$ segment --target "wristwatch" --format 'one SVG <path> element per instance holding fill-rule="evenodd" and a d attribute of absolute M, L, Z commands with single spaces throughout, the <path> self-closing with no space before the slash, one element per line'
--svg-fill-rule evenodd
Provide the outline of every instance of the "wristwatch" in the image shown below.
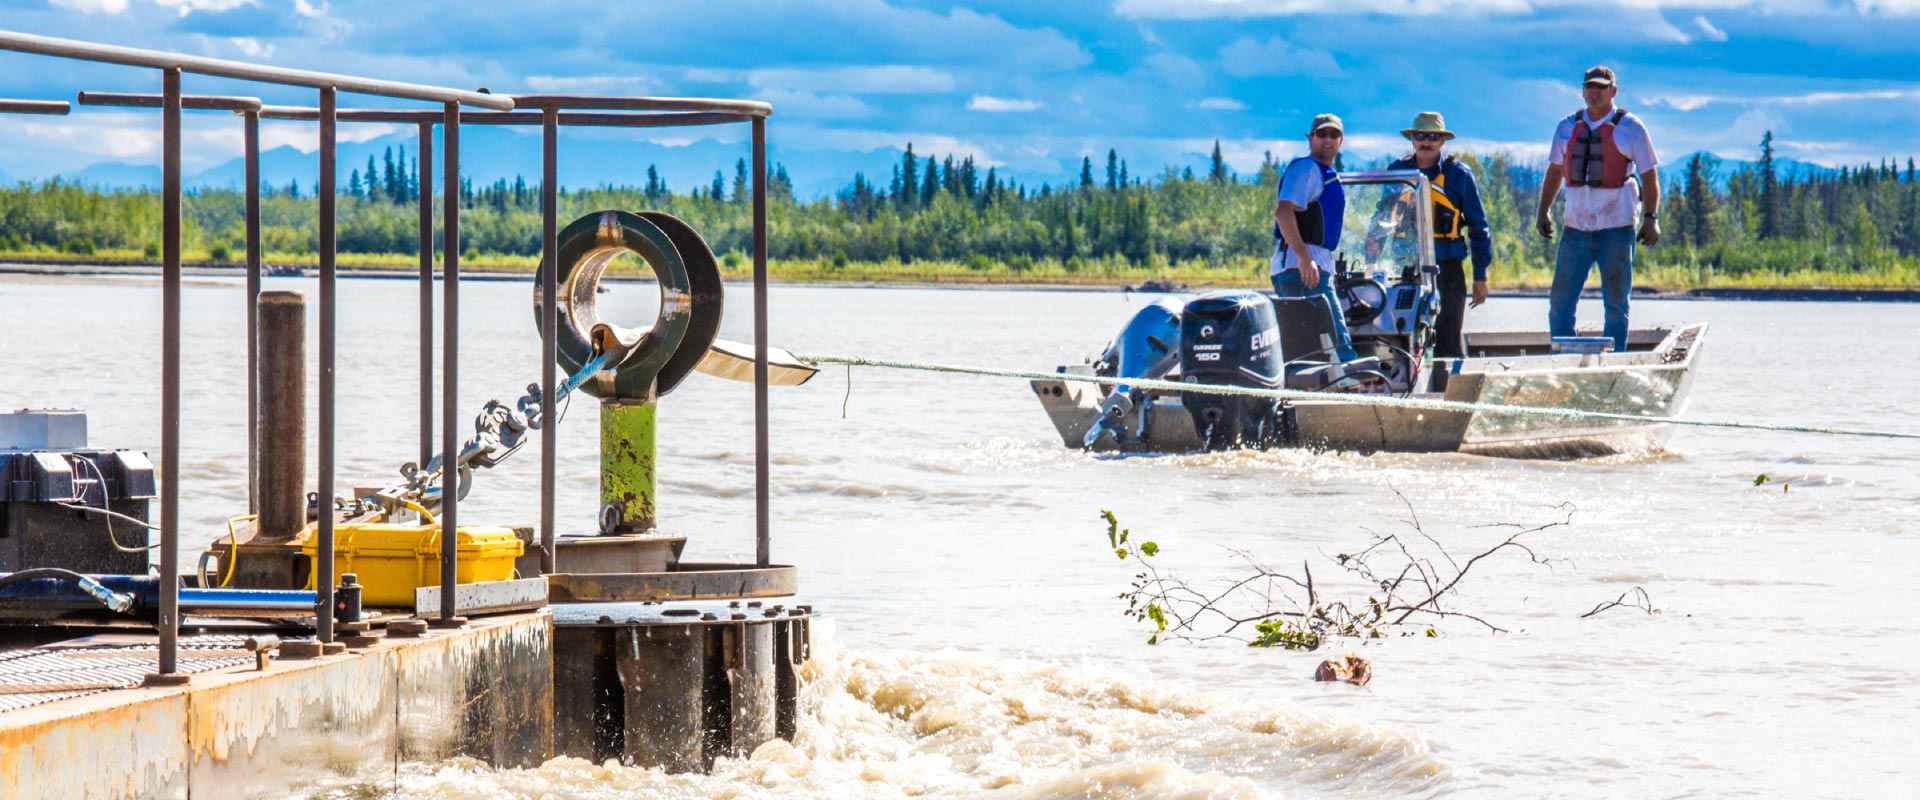
<path fill-rule="evenodd" d="M 1647 219 L 1657 219 L 1658 217 L 1657 212 L 1646 212 L 1643 216 Z"/>

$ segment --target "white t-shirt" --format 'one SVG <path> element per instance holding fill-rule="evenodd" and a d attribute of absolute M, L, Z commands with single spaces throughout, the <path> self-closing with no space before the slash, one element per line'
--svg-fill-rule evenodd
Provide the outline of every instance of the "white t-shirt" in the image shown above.
<path fill-rule="evenodd" d="M 1563 223 L 1566 227 L 1585 231 L 1634 226 L 1638 220 L 1640 212 L 1638 175 L 1659 166 L 1647 129 L 1635 115 L 1626 112 L 1615 126 L 1614 143 L 1631 162 L 1628 181 L 1616 189 L 1585 186 L 1567 186 Z M 1551 164 L 1565 166 L 1566 151 L 1575 127 L 1571 118 L 1561 121 L 1555 133 L 1549 156 Z M 1605 120 L 1596 121 L 1584 110 L 1579 114 L 1592 129 Z"/>
<path fill-rule="evenodd" d="M 1323 195 L 1325 182 L 1319 163 L 1310 158 L 1300 158 L 1292 162 L 1282 175 L 1277 199 L 1291 201 L 1298 210 L 1303 210 Z M 1276 238 L 1274 254 L 1270 257 L 1270 274 L 1277 275 L 1285 271 L 1299 269 L 1284 239 Z M 1306 249 L 1322 273 L 1331 274 L 1334 261 L 1333 253 L 1317 244 L 1309 243 Z"/>

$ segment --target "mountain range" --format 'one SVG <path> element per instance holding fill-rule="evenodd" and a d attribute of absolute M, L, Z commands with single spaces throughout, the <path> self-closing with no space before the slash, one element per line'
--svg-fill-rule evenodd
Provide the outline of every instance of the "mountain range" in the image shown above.
<path fill-rule="evenodd" d="M 744 142 L 728 144 L 705 139 L 681 146 L 590 135 L 561 137 L 558 169 L 561 186 L 577 188 L 607 185 L 644 187 L 650 165 L 675 193 L 710 185 L 717 171 L 730 191 L 736 162 L 750 155 Z M 768 162 L 787 167 L 797 197 L 804 200 L 833 195 L 850 185 L 857 171 L 879 186 L 887 186 L 902 151 L 887 146 L 864 151 L 828 150 L 792 151 L 770 144 Z M 539 181 L 540 141 L 536 131 L 471 125 L 462 130 L 461 171 L 475 187 L 522 177 L 531 185 Z M 112 161 L 95 163 L 61 178 L 105 189 L 157 188 L 162 178 L 158 165 Z M 261 152 L 261 175 L 267 185 L 280 188 L 297 181 L 303 194 L 313 191 L 319 155 L 283 146 Z M 341 142 L 338 151 L 339 186 L 344 190 L 353 171 L 365 169 L 370 156 L 380 165 L 387 150 L 413 158 L 418 138 L 410 134 L 392 134 L 361 142 Z M 184 178 L 187 188 L 237 188 L 244 183 L 244 163 L 238 157 Z M 1782 178 L 1801 178 L 1832 174 L 1834 168 L 1780 157 L 1775 163 Z M 1061 182 L 1079 171 L 1078 157 L 1062 158 L 1058 171 L 1047 175 L 1001 175 L 1034 186 L 1043 181 Z M 1714 182 L 1722 188 L 1729 176 L 1754 162 L 1720 158 Z M 1674 180 L 1692 154 L 1666 162 L 1666 182 Z M 1204 175 L 1206 157 L 1195 154 L 1192 166 Z M 0 184 L 14 180 L 0 170 Z"/>

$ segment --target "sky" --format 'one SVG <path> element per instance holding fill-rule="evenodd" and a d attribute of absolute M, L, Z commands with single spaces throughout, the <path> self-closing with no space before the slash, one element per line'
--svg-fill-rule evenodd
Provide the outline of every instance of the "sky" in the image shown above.
<path fill-rule="evenodd" d="M 1101 165 L 1110 147 L 1138 174 L 1203 163 L 1216 140 L 1233 169 L 1251 173 L 1265 156 L 1301 155 L 1310 117 L 1328 111 L 1346 119 L 1348 152 L 1368 157 L 1405 150 L 1398 132 L 1421 110 L 1440 110 L 1461 147 L 1541 159 L 1556 122 L 1580 106 L 1579 77 L 1587 66 L 1606 63 L 1620 74 L 1620 104 L 1645 120 L 1664 159 L 1704 150 L 1730 159 L 1753 159 L 1766 130 L 1783 157 L 1833 166 L 1920 155 L 1920 0 L 1789 0 L 1778 2 L 1633 0 L 1607 4 L 1542 0 L 1069 0 L 1062 2 L 934 2 L 926 0 L 738 0 L 516 3 L 331 0 L 0 0 L 0 29 L 500 93 L 588 93 L 752 98 L 773 103 L 769 142 L 804 192 L 828 193 L 859 169 L 884 183 L 901 147 L 964 158 L 1030 184 L 1071 179 L 1084 155 Z M 0 115 L 0 174 L 28 180 L 159 161 L 158 114 L 137 110 L 81 109 L 65 119 Z M 592 153 L 612 161 L 657 162 L 676 190 L 725 169 L 745 150 L 743 125 L 715 128 L 577 133 Z M 71 99 L 76 90 L 158 91 L 157 72 L 0 52 L 0 98 Z M 240 125 L 220 113 L 187 114 L 183 150 L 188 175 L 217 170 L 239 155 Z M 362 150 L 412 142 L 411 128 L 342 126 L 343 170 L 365 161 Z M 498 163 L 473 169 L 538 174 L 537 145 L 531 131 L 495 132 Z M 186 92 L 255 94 L 275 103 L 313 105 L 313 92 L 187 76 Z M 310 155 L 317 143 L 313 125 L 263 125 L 263 144 Z M 631 179 L 635 168 L 575 166 L 562 172 L 562 183 Z M 343 94 L 341 106 L 410 107 L 403 101 Z"/>

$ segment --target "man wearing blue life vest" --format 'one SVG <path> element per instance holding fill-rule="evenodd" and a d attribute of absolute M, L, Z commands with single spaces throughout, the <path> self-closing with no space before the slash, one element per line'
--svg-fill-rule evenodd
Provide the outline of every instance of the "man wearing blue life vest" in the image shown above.
<path fill-rule="evenodd" d="M 1440 304 L 1436 325 L 1435 357 L 1465 358 L 1463 327 L 1468 291 L 1464 263 L 1468 257 L 1470 241 L 1473 266 L 1472 307 L 1482 305 L 1488 297 L 1488 270 L 1493 256 L 1488 223 L 1472 170 L 1454 157 L 1442 157 L 1443 146 L 1456 135 L 1447 130 L 1440 112 L 1419 112 L 1412 127 L 1401 131 L 1414 145 L 1414 153 L 1391 163 L 1389 169 L 1418 169 L 1429 178 L 1435 258 L 1439 269 L 1437 290 Z"/>
<path fill-rule="evenodd" d="M 1276 245 L 1271 261 L 1271 279 L 1277 295 L 1287 297 L 1323 296 L 1330 307 L 1334 330 L 1335 355 L 1343 362 L 1357 358 L 1334 291 L 1332 276 L 1334 260 L 1332 252 L 1338 245 L 1344 213 L 1344 192 L 1334 165 L 1340 151 L 1344 135 L 1342 119 L 1332 114 L 1316 115 L 1308 133 L 1309 155 L 1290 162 L 1281 175 L 1273 229 Z"/>
<path fill-rule="evenodd" d="M 1538 234 L 1551 240 L 1555 230 L 1549 213 L 1564 180 L 1569 189 L 1563 214 L 1564 234 L 1557 249 L 1554 280 L 1550 293 L 1549 325 L 1552 337 L 1575 336 L 1575 306 L 1593 265 L 1599 264 L 1605 311 L 1604 331 L 1619 352 L 1626 350 L 1636 219 L 1640 222 L 1638 241 L 1650 247 L 1659 241 L 1658 207 L 1660 199 L 1657 160 L 1647 129 L 1637 117 L 1613 106 L 1617 88 L 1614 71 L 1601 65 L 1585 71 L 1583 93 L 1586 107 L 1560 122 L 1554 137 L 1537 209 Z"/>

